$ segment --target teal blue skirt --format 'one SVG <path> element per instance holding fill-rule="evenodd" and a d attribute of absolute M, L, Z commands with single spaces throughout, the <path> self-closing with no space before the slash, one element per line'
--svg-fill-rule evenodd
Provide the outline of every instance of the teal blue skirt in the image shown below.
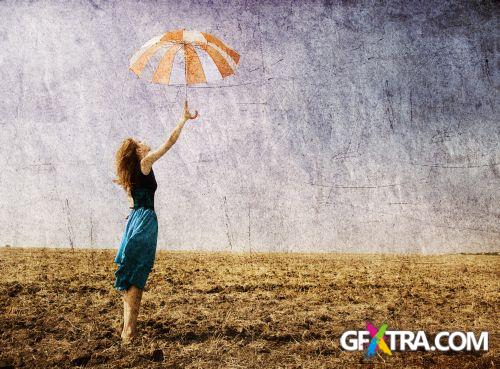
<path fill-rule="evenodd" d="M 129 216 L 119 249 L 113 262 L 119 265 L 115 275 L 115 280 L 114 287 L 119 291 L 127 290 L 132 284 L 139 288 L 143 289 L 154 264 L 156 252 L 158 229 L 157 217 L 154 209 L 142 207 L 132 210 Z"/>

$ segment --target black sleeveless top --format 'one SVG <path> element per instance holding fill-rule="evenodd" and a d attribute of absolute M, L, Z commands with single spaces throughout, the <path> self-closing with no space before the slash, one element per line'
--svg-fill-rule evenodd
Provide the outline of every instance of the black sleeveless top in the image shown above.
<path fill-rule="evenodd" d="M 154 173 L 152 167 L 148 175 L 144 175 L 140 169 L 140 165 L 137 171 L 133 173 L 131 180 L 132 183 L 131 194 L 134 201 L 134 209 L 137 209 L 141 207 L 150 208 L 154 210 L 154 194 L 157 188 L 157 184 Z"/>

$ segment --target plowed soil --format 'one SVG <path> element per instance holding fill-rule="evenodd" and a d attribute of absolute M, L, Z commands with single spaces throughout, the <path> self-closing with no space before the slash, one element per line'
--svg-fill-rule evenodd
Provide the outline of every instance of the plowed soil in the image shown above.
<path fill-rule="evenodd" d="M 498 346 L 500 257 L 496 255 L 408 256 L 344 254 L 303 254 L 159 252 L 144 293 L 138 321 L 139 337 L 130 346 L 120 344 L 123 305 L 120 293 L 113 288 L 116 250 L 74 250 L 19 248 L 0 248 L 0 367 L 47 368 L 95 367 L 106 368 L 359 368 L 492 368 L 499 363 Z M 368 361 L 362 351 L 350 352 L 341 349 L 339 339 L 345 330 L 363 330 L 366 319 L 376 325 L 387 322 L 390 330 L 424 330 L 432 335 L 440 331 L 489 331 L 489 352 L 395 352 L 390 356 L 380 353 Z"/>

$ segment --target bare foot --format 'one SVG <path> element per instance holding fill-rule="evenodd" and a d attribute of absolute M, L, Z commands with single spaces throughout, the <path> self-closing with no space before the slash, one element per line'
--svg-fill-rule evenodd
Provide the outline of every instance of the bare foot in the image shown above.
<path fill-rule="evenodd" d="M 128 345 L 126 344 L 131 344 L 137 336 L 137 335 L 133 334 L 135 335 L 123 335 L 121 336 L 122 342 L 123 344 Z"/>
<path fill-rule="evenodd" d="M 122 343 L 127 344 L 131 343 L 137 335 L 137 333 L 135 332 L 130 331 L 126 330 L 128 331 L 122 331 L 121 337 L 122 341 Z"/>

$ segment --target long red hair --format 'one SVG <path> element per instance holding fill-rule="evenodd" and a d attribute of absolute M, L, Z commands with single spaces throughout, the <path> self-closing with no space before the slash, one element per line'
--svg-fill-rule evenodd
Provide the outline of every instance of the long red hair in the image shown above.
<path fill-rule="evenodd" d="M 132 175 L 140 169 L 140 160 L 137 152 L 138 146 L 137 142 L 132 138 L 129 137 L 123 140 L 115 155 L 115 169 L 117 178 L 112 181 L 123 187 L 123 188 L 130 196 L 132 185 Z"/>

